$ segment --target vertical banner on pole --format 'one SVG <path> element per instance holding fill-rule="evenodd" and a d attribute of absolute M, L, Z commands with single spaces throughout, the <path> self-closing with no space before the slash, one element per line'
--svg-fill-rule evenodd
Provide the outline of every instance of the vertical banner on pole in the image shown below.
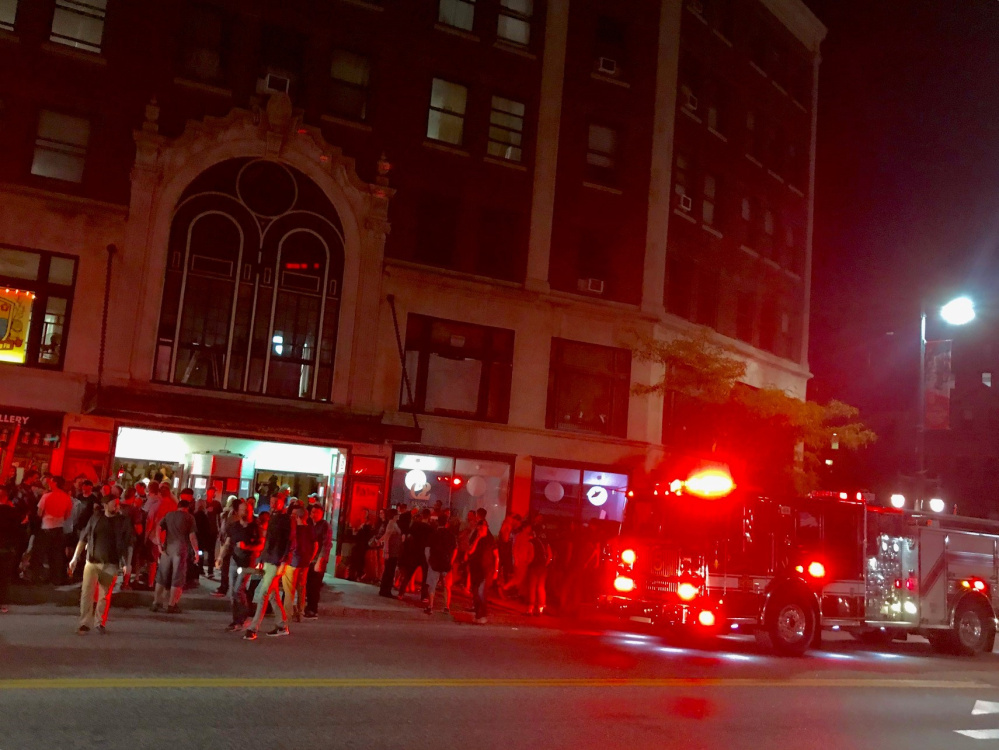
<path fill-rule="evenodd" d="M 925 424 L 927 430 L 950 430 L 950 397 L 954 382 L 951 366 L 952 340 L 926 341 L 925 381 Z"/>

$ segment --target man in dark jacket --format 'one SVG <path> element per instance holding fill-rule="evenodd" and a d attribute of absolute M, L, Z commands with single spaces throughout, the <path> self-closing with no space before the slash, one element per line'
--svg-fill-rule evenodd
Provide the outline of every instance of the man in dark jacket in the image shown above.
<path fill-rule="evenodd" d="M 131 519 L 119 513 L 119 498 L 114 494 L 104 497 L 102 513 L 94 515 L 83 530 L 69 565 L 69 573 L 73 573 L 82 555 L 86 552 L 86 561 L 83 574 L 83 584 L 81 589 L 79 634 L 86 634 L 94 625 L 96 613 L 100 615 L 96 630 L 101 634 L 105 633 L 112 593 L 119 572 L 129 575 L 135 537 Z"/>
<path fill-rule="evenodd" d="M 418 568 L 421 572 L 421 601 L 426 601 L 428 597 L 427 577 L 428 565 L 426 555 L 426 549 L 429 545 L 430 537 L 432 530 L 429 523 L 432 514 L 430 508 L 423 508 L 411 523 L 403 543 L 402 562 L 402 572 L 399 588 L 399 598 L 402 598 L 408 588 L 413 576 Z"/>
<path fill-rule="evenodd" d="M 306 584 L 306 605 L 304 615 L 306 619 L 318 619 L 318 611 L 321 589 L 332 549 L 333 536 L 331 527 L 324 517 L 324 510 L 321 505 L 313 504 L 309 510 L 313 527 L 313 533 L 316 544 L 316 553 L 308 570 Z"/>
<path fill-rule="evenodd" d="M 258 588 L 257 609 L 252 620 L 243 637 L 246 640 L 256 640 L 257 632 L 270 604 L 278 620 L 276 627 L 268 633 L 269 637 L 289 635 L 286 612 L 281 599 L 281 588 L 282 578 L 294 550 L 294 540 L 291 517 L 284 511 L 286 496 L 282 491 L 271 498 L 270 517 L 264 546 L 260 559 L 263 564 L 263 577 Z"/>

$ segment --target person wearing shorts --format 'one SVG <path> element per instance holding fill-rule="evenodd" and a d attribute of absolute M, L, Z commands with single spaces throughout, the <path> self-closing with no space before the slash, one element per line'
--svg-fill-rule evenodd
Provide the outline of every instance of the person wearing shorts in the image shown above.
<path fill-rule="evenodd" d="M 198 549 L 195 518 L 190 512 L 191 498 L 185 496 L 186 489 L 182 494 L 177 510 L 167 513 L 160 522 L 159 527 L 165 536 L 165 542 L 161 544 L 154 599 L 151 609 L 155 612 L 161 610 L 166 602 L 168 614 L 180 613 L 179 602 L 186 582 L 189 548 L 193 549 L 194 553 L 193 559 L 197 559 Z"/>

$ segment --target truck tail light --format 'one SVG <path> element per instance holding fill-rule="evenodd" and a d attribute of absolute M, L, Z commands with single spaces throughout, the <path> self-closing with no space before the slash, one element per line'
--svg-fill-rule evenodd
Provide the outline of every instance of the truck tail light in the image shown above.
<path fill-rule="evenodd" d="M 807 570 L 809 575 L 814 578 L 821 578 L 825 577 L 826 573 L 824 565 L 821 562 L 813 561 L 808 566 Z"/>
<path fill-rule="evenodd" d="M 703 626 L 709 628 L 714 626 L 716 619 L 714 613 L 708 610 L 702 610 L 698 616 L 698 622 Z"/>
<path fill-rule="evenodd" d="M 698 587 L 691 583 L 687 582 L 683 582 L 679 584 L 677 591 L 679 598 L 684 601 L 691 601 L 697 597 L 698 593 Z"/>
<path fill-rule="evenodd" d="M 634 565 L 637 558 L 636 553 L 634 549 L 626 549 L 621 552 L 620 558 L 622 563 L 626 565 Z"/>
<path fill-rule="evenodd" d="M 625 593 L 632 592 L 635 588 L 635 581 L 630 577 L 619 575 L 614 581 L 614 587 L 618 592 Z"/>

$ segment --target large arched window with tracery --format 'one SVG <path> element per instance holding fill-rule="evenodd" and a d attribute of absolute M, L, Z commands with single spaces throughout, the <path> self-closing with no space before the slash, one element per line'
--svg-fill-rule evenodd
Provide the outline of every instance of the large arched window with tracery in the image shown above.
<path fill-rule="evenodd" d="M 344 258 L 342 225 L 334 208 L 318 186 L 298 171 L 272 160 L 236 159 L 220 163 L 203 173 L 189 186 L 178 203 L 171 230 L 154 371 L 155 381 L 212 389 L 324 401 L 331 397 Z"/>

